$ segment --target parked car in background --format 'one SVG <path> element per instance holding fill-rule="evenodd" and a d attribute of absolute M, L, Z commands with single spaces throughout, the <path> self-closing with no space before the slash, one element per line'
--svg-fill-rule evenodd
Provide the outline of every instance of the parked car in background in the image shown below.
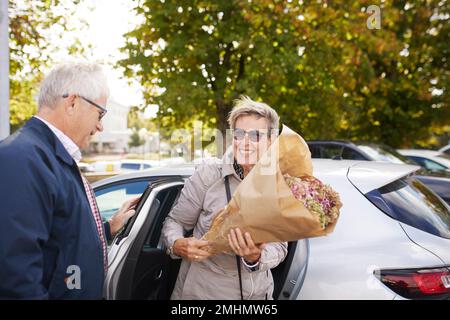
<path fill-rule="evenodd" d="M 155 160 L 128 159 L 124 159 L 122 160 L 105 160 L 93 162 L 90 166 L 90 170 L 85 172 L 86 178 L 92 183 L 99 180 L 103 179 L 122 173 L 137 171 L 151 168 L 160 166 L 160 162 Z"/>
<path fill-rule="evenodd" d="M 401 164 L 418 164 L 399 153 L 394 149 L 386 145 L 367 142 L 353 142 L 342 140 L 309 140 L 307 142 L 313 158 L 321 158 L 339 160 L 360 160 L 377 161 Z M 450 205 L 450 174 L 446 171 L 435 171 L 424 167 L 416 173 L 419 180 L 435 192 Z"/>
<path fill-rule="evenodd" d="M 92 163 L 92 166 L 96 172 L 111 172 L 122 173 L 132 171 L 142 170 L 160 166 L 160 161 L 156 160 L 127 159 L 121 160 L 113 160 L 97 161 Z"/>
<path fill-rule="evenodd" d="M 94 172 L 95 170 L 94 166 L 91 164 L 84 162 L 77 163 L 77 164 L 81 172 L 85 173 Z"/>
<path fill-rule="evenodd" d="M 120 160 L 120 171 L 123 172 L 142 170 L 160 166 L 160 161 L 154 160 L 148 160 L 130 159 Z"/>
<path fill-rule="evenodd" d="M 118 173 L 120 169 L 120 161 L 118 160 L 105 160 L 103 161 L 96 161 L 92 163 L 92 165 L 94 168 L 95 172 L 111 172 Z"/>
<path fill-rule="evenodd" d="M 314 159 L 313 163 L 315 176 L 339 192 L 343 205 L 341 215 L 333 233 L 328 236 L 289 242 L 287 258 L 273 272 L 275 286 L 273 298 L 281 300 L 310 299 L 448 299 L 450 294 L 450 211 L 446 204 L 412 175 L 420 167 L 408 165 L 362 161 L 338 161 Z M 180 260 L 173 260 L 168 256 L 161 240 L 161 230 L 163 222 L 177 199 L 186 179 L 194 172 L 194 166 L 174 167 L 163 167 L 115 176 L 93 184 L 101 214 L 105 217 L 118 208 L 124 199 L 142 194 L 136 213 L 112 242 L 108 255 L 109 266 L 105 282 L 104 295 L 105 299 L 169 299 L 179 270 Z"/>
<path fill-rule="evenodd" d="M 409 159 L 410 159 L 431 170 L 438 171 L 450 171 L 450 156 L 444 153 L 437 151 L 430 150 L 412 149 L 399 149 L 398 152 Z"/>
<path fill-rule="evenodd" d="M 441 154 L 442 153 L 446 154 L 450 156 L 450 144 L 447 145 L 438 150 Z"/>

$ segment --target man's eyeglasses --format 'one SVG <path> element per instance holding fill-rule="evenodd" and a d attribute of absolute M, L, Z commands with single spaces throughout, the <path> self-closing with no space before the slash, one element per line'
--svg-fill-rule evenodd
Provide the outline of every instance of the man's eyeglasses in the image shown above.
<path fill-rule="evenodd" d="M 80 95 L 76 95 L 80 98 L 91 104 L 96 107 L 101 111 L 99 115 L 99 121 L 104 117 L 107 112 L 107 109 L 92 101 Z M 70 95 L 69 94 L 65 94 L 61 97 L 66 98 Z"/>
<path fill-rule="evenodd" d="M 246 131 L 242 129 L 237 128 L 233 130 L 233 138 L 236 140 L 240 140 L 244 139 L 246 134 L 247 134 L 251 142 L 259 142 L 260 139 L 265 135 L 267 135 L 267 132 L 263 132 L 258 130 L 254 130 Z"/>

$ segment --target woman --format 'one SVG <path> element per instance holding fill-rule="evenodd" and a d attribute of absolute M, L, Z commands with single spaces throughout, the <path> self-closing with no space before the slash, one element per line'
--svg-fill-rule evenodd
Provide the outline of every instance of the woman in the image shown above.
<path fill-rule="evenodd" d="M 215 215 L 228 203 L 225 183 L 228 179 L 231 195 L 274 140 L 278 131 L 279 118 L 276 112 L 266 104 L 253 101 L 246 96 L 237 100 L 228 120 L 233 133 L 232 149 L 227 152 L 222 161 L 201 166 L 186 183 L 179 198 L 166 219 L 162 232 L 165 244 L 171 257 L 183 259 L 171 299 L 272 299 L 273 287 L 273 280 L 270 270 L 282 262 L 287 254 L 287 243 L 254 244 L 250 233 L 243 234 L 240 229 L 231 230 L 228 239 L 234 254 L 220 254 L 211 256 L 205 249 L 208 242 L 200 239 L 210 228 Z M 186 238 L 184 235 L 193 229 L 193 237 Z M 241 259 L 236 259 L 237 254 Z"/>

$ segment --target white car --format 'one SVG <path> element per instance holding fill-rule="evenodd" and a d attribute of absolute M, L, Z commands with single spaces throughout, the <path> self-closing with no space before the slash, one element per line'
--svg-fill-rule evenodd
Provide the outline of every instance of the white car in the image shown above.
<path fill-rule="evenodd" d="M 399 149 L 398 152 L 403 155 L 430 170 L 441 171 L 439 170 L 450 171 L 450 156 L 446 155 L 446 154 L 439 151 L 428 150 L 416 149 Z"/>
<path fill-rule="evenodd" d="M 91 164 L 84 162 L 78 162 L 77 164 L 81 172 L 85 173 L 94 172 L 95 170 L 94 166 Z"/>
<path fill-rule="evenodd" d="M 94 169 L 95 172 L 118 172 L 120 169 L 120 161 L 118 160 L 104 160 L 102 161 L 96 161 L 91 164 Z"/>
<path fill-rule="evenodd" d="M 128 159 L 121 160 L 99 161 L 94 162 L 91 166 L 93 167 L 95 172 L 109 172 L 124 173 L 134 171 L 143 170 L 147 169 L 161 166 L 162 164 L 160 161 L 154 160 Z"/>
<path fill-rule="evenodd" d="M 130 159 L 125 159 L 120 161 L 120 169 L 119 169 L 122 173 L 127 172 L 141 170 L 143 170 L 156 167 L 160 167 L 161 165 L 160 161 L 156 160 L 150 160 Z"/>
<path fill-rule="evenodd" d="M 359 161 L 313 159 L 314 175 L 338 191 L 343 204 L 341 215 L 333 233 L 325 237 L 313 238 L 290 242 L 287 256 L 283 263 L 273 270 L 275 286 L 274 299 L 284 300 L 319 299 L 449 299 L 450 292 L 450 208 L 438 197 L 415 178 L 413 174 L 420 167 L 408 165 Z M 125 198 L 143 194 L 134 216 L 111 243 L 108 256 L 109 267 L 105 282 L 104 295 L 105 299 L 169 299 L 177 276 L 180 260 L 173 260 L 168 256 L 160 238 L 162 224 L 177 198 L 187 178 L 193 173 L 194 167 L 171 168 L 165 167 L 116 176 L 93 184 L 100 208 L 117 209 Z M 110 213 L 101 209 L 103 215 Z"/>

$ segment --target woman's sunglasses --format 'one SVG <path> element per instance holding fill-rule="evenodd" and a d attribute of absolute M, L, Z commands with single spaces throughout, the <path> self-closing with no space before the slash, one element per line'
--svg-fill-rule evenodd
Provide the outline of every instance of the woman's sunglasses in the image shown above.
<path fill-rule="evenodd" d="M 267 132 L 265 132 L 257 130 L 252 130 L 246 131 L 242 129 L 237 128 L 233 130 L 233 136 L 235 140 L 241 140 L 245 138 L 245 135 L 248 135 L 250 141 L 255 142 L 259 142 L 260 139 L 265 135 L 267 135 Z"/>

